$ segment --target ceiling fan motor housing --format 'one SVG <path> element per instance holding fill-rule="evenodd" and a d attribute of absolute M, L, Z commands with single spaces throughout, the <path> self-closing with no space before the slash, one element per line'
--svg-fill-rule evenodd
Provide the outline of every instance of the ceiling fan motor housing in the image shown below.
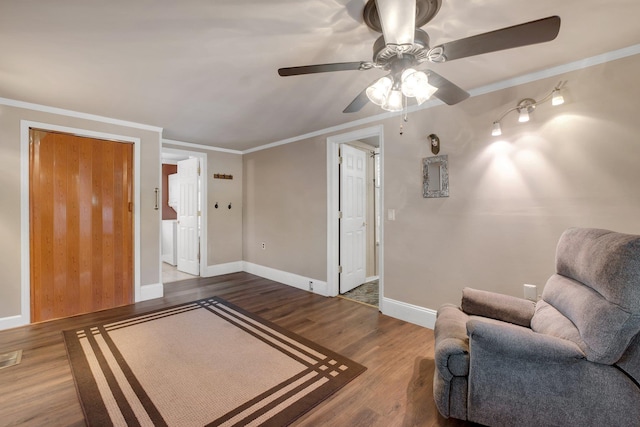
<path fill-rule="evenodd" d="M 416 20 L 415 24 L 417 28 L 421 27 L 433 19 L 438 12 L 440 8 L 442 0 L 416 0 Z M 368 0 L 363 11 L 363 16 L 365 24 L 371 29 L 382 34 L 382 27 L 375 0 Z"/>
<path fill-rule="evenodd" d="M 373 61 L 377 67 L 385 69 L 398 58 L 410 57 L 414 59 L 414 65 L 427 59 L 428 55 L 430 38 L 426 32 L 417 28 L 414 37 L 414 41 L 413 45 L 408 45 L 399 47 L 385 44 L 384 36 L 380 36 L 373 45 Z M 401 54 L 399 54 L 398 48 L 401 48 Z"/>

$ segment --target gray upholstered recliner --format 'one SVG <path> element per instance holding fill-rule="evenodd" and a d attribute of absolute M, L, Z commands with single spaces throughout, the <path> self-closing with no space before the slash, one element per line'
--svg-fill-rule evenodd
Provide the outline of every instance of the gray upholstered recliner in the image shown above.
<path fill-rule="evenodd" d="M 439 309 L 435 329 L 435 355 L 434 396 L 438 410 L 443 416 L 468 420 L 487 425 L 516 426 L 640 426 L 640 236 L 617 233 L 605 230 L 572 228 L 564 232 L 558 244 L 556 256 L 556 273 L 547 281 L 540 301 L 536 304 L 524 299 L 466 288 L 463 292 L 461 307 L 447 304 Z"/>

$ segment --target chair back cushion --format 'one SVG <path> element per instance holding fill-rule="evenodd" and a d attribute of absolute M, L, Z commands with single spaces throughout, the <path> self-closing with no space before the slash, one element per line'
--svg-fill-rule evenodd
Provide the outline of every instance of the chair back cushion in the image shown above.
<path fill-rule="evenodd" d="M 564 232 L 559 241 L 556 254 L 556 273 L 550 278 L 544 288 L 542 299 L 560 313 L 571 321 L 579 333 L 580 340 L 574 340 L 587 355 L 587 359 L 597 363 L 613 364 L 621 358 L 631 341 L 640 331 L 640 236 L 617 233 L 605 230 L 595 229 L 572 228 Z M 544 318 L 552 311 L 546 309 L 536 310 L 532 321 L 532 327 L 535 331 L 563 337 L 576 336 L 573 332 L 562 331 L 553 323 Z"/>

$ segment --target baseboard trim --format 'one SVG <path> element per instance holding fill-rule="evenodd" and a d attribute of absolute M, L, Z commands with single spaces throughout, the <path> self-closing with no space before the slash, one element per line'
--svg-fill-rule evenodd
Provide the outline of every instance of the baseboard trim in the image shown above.
<path fill-rule="evenodd" d="M 203 277 L 212 277 L 216 276 L 244 271 L 243 268 L 243 261 L 238 261 L 227 263 L 207 266 L 204 272 Z"/>
<path fill-rule="evenodd" d="M 383 298 L 382 306 L 383 308 L 383 314 L 421 326 L 431 329 L 434 329 L 437 311 L 388 298 Z"/>
<path fill-rule="evenodd" d="M 252 274 L 288 285 L 300 289 L 312 292 L 324 296 L 328 296 L 328 289 L 327 282 L 275 269 L 244 261 L 243 262 L 243 271 Z M 309 281 L 313 282 L 313 291 L 309 291 Z"/>
<path fill-rule="evenodd" d="M 140 298 L 135 302 L 139 302 L 158 298 L 162 298 L 164 294 L 164 289 L 162 283 L 155 284 L 143 285 L 140 288 Z"/>
<path fill-rule="evenodd" d="M 4 330 L 22 326 L 26 325 L 30 323 L 28 319 L 24 319 L 22 315 L 18 315 L 14 316 L 11 316 L 3 318 L 0 318 L 0 330 Z"/>
<path fill-rule="evenodd" d="M 162 257 L 162 262 L 164 262 L 172 266 L 176 266 L 176 264 L 171 254 L 163 254 Z"/>
<path fill-rule="evenodd" d="M 139 302 L 163 297 L 164 291 L 163 285 L 161 284 L 156 284 L 144 285 L 140 287 L 140 298 L 135 302 Z M 16 315 L 3 318 L 0 318 L 0 330 L 4 330 L 27 325 L 31 323 L 29 319 L 25 319 L 23 315 Z"/>

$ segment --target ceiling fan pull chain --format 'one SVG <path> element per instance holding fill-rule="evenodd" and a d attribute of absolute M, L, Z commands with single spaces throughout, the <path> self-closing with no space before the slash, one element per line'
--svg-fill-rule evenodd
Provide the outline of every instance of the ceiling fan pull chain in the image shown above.
<path fill-rule="evenodd" d="M 408 99 L 407 97 L 403 95 L 403 109 L 401 114 L 401 118 L 400 131 L 399 133 L 401 137 L 403 134 L 403 128 L 404 122 L 408 122 Z"/>
<path fill-rule="evenodd" d="M 404 102 L 403 116 L 403 120 L 404 122 L 408 122 L 408 98 L 407 96 L 403 96 Z"/>
<path fill-rule="evenodd" d="M 407 107 L 406 101 L 406 97 L 403 96 L 403 107 L 400 118 L 401 117 L 400 129 L 399 133 L 401 137 L 403 134 L 404 126 L 404 122 L 406 122 L 406 105 Z"/>

